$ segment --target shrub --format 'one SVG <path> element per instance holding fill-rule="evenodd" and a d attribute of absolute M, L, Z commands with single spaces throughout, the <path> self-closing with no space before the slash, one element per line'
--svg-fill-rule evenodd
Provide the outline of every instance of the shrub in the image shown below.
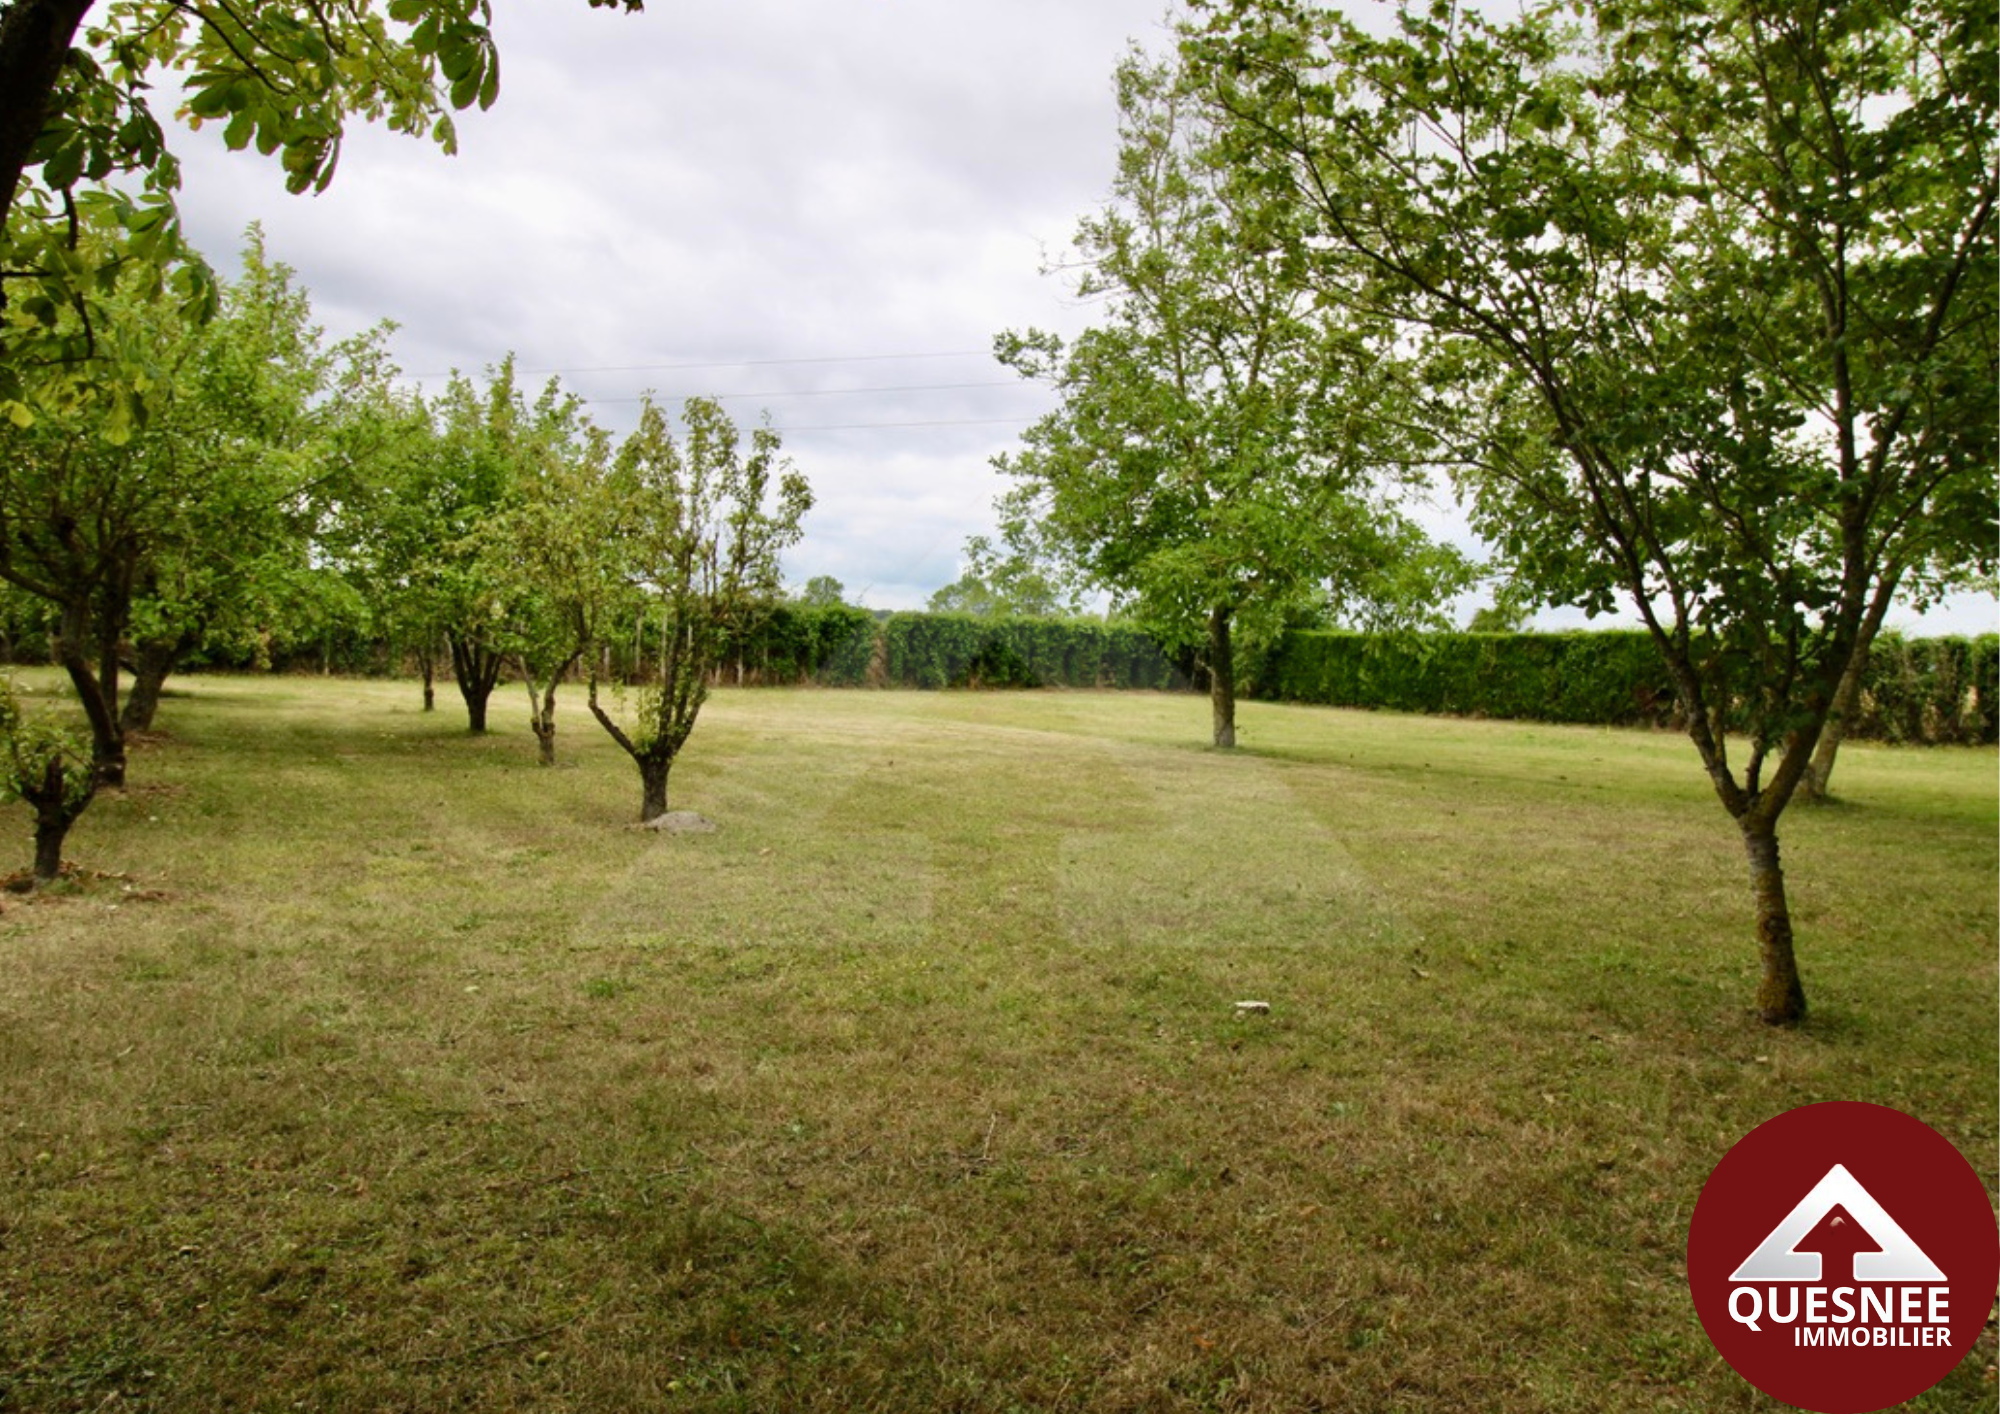
<path fill-rule="evenodd" d="M 1250 661 L 1246 675 L 1251 695 L 1270 699 L 1425 713 L 1619 725 L 1673 725 L 1679 720 L 1675 694 L 1650 637 L 1642 631 L 1495 634 L 1471 633 L 1383 635 L 1313 631 L 1291 633 Z M 1849 735 L 1915 743 L 1994 742 L 2000 719 L 2000 637 L 1924 639 L 1882 635 L 1875 644 L 1864 680 L 1863 700 Z"/>

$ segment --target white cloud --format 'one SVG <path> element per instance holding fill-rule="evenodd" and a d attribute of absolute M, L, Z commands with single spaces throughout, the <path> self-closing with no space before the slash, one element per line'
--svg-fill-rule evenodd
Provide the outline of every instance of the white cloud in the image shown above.
<path fill-rule="evenodd" d="M 988 528 L 998 480 L 987 463 L 1047 401 L 985 358 L 773 364 L 767 361 L 984 351 L 1000 329 L 1036 325 L 1074 331 L 1083 322 L 1060 281 L 1039 274 L 1043 249 L 1059 249 L 1108 188 L 1117 140 L 1112 70 L 1132 39 L 1163 44 L 1163 0 L 819 0 L 656 0 L 642 16 L 589 11 L 581 0 L 504 0 L 495 8 L 504 82 L 496 108 L 459 117 L 461 154 L 448 160 L 427 144 L 365 128 L 350 132 L 335 185 L 320 198 L 287 197 L 273 164 L 223 150 L 212 132 L 185 138 L 184 210 L 200 245 L 227 267 L 245 223 L 262 221 L 273 253 L 295 267 L 336 335 L 394 318 L 398 359 L 413 376 L 481 368 L 513 350 L 527 369 L 564 371 L 610 426 L 628 426 L 637 393 L 773 391 L 993 382 L 1000 387 L 770 400 L 773 422 L 802 428 L 874 423 L 1004 423 L 790 434 L 786 444 L 820 497 L 790 574 L 832 573 L 883 605 L 916 604 L 953 575 L 964 536 Z M 758 366 L 675 369 L 656 366 L 734 361 Z M 754 401 L 730 404 L 744 422 L 758 415 Z"/>
<path fill-rule="evenodd" d="M 394 318 L 399 361 L 414 376 L 478 370 L 513 350 L 526 370 L 559 370 L 610 427 L 629 426 L 638 393 L 821 392 L 821 397 L 768 399 L 771 416 L 819 496 L 789 577 L 831 573 L 881 607 L 915 606 L 953 576 L 964 537 L 991 528 L 991 501 L 1003 485 L 988 463 L 1048 401 L 981 355 L 1000 329 L 1038 326 L 1073 333 L 1087 320 L 1061 279 L 1039 274 L 1044 252 L 1063 254 L 1077 219 L 1105 198 L 1117 148 L 1113 69 L 1133 39 L 1163 49 L 1165 0 L 656 0 L 639 16 L 588 9 L 582 0 L 499 0 L 495 20 L 504 80 L 496 108 L 459 117 L 460 156 L 371 128 L 351 131 L 334 186 L 320 198 L 287 197 L 275 164 L 224 150 L 213 131 L 179 141 L 187 166 L 182 205 L 198 243 L 226 268 L 246 222 L 263 221 L 273 254 L 296 267 L 336 335 Z M 1948 626 L 1992 626 L 1994 601 L 1955 602 Z M 1424 520 L 1453 541 L 1470 539 L 1462 514 L 1441 508 Z M 933 359 L 771 362 L 944 353 Z M 833 396 L 828 389 L 911 387 L 913 391 Z M 757 400 L 733 400 L 740 422 L 756 420 Z M 998 387 L 914 390 L 920 385 L 980 382 Z"/>

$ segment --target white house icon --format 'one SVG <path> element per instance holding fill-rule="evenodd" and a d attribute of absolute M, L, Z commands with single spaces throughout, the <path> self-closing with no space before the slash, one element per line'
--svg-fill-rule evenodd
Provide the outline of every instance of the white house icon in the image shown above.
<path fill-rule="evenodd" d="M 1853 1274 L 1855 1282 L 1946 1282 L 1946 1274 L 1934 1263 L 1845 1167 L 1836 1163 L 1728 1278 L 1737 1282 L 1815 1282 L 1821 1279 L 1822 1259 L 1819 1253 L 1794 1250 L 1836 1205 L 1844 1207 L 1881 1250 L 1853 1254 Z"/>

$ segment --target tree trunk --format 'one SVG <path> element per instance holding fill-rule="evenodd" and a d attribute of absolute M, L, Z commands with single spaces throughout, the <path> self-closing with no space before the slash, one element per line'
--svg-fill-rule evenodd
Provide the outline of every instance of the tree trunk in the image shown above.
<path fill-rule="evenodd" d="M 1863 682 L 1875 635 L 1879 629 L 1882 615 L 1871 612 L 1862 637 L 1841 677 L 1812 760 L 1800 782 L 1799 793 L 1807 803 L 1824 803 L 1830 796 L 1830 781 L 1837 754 L 1858 710 Z"/>
<path fill-rule="evenodd" d="M 538 746 L 538 765 L 552 768 L 556 763 L 555 680 L 551 680 L 545 692 L 538 692 L 532 679 L 528 679 L 530 703 L 530 726 Z"/>
<path fill-rule="evenodd" d="M 34 807 L 36 815 L 34 879 L 37 885 L 53 882 L 59 877 L 62 861 L 62 848 L 69 829 L 89 805 L 95 792 L 95 786 L 78 801 L 71 801 L 65 788 L 65 773 L 61 758 L 49 760 L 40 782 L 21 782 L 24 798 Z"/>
<path fill-rule="evenodd" d="M 70 822 L 59 817 L 53 818 L 38 815 L 35 832 L 35 857 L 33 871 L 34 880 L 38 886 L 54 882 L 59 877 L 62 860 L 62 850 Z"/>
<path fill-rule="evenodd" d="M 433 647 L 427 646 L 419 649 L 417 654 L 422 683 L 423 703 L 423 711 L 427 713 L 435 710 L 435 653 Z"/>
<path fill-rule="evenodd" d="M 126 758 L 124 735 L 119 720 L 116 703 L 115 654 L 110 655 L 114 672 L 108 683 L 94 670 L 84 648 L 91 638 L 88 608 L 79 604 L 65 605 L 54 645 L 59 662 L 70 679 L 91 728 L 96 775 L 99 785 L 122 789 L 125 782 Z"/>
<path fill-rule="evenodd" d="M 640 823 L 648 823 L 667 813 L 668 805 L 667 796 L 668 778 L 672 763 L 671 759 L 640 758 L 638 762 L 642 779 L 643 794 Z"/>
<path fill-rule="evenodd" d="M 1808 1007 L 1795 960 L 1792 932 L 1774 823 L 1748 816 L 1739 822 L 1743 830 L 1755 903 L 1762 972 L 1757 992 L 1757 1004 L 1762 1019 L 1770 1025 L 1791 1025 L 1803 1020 Z"/>
<path fill-rule="evenodd" d="M 1231 628 L 1233 611 L 1225 606 L 1212 609 L 1209 622 L 1208 657 L 1214 745 L 1219 748 L 1233 748 L 1236 744 L 1235 719 L 1236 695 Z"/>
<path fill-rule="evenodd" d="M 0 225 L 4 225 L 17 194 L 31 152 L 49 114 L 49 100 L 90 0 L 20 0 L 0 8 Z"/>
<path fill-rule="evenodd" d="M 468 711 L 469 731 L 475 735 L 487 732 L 487 710 L 490 697 L 498 681 L 502 664 L 501 656 L 478 639 L 449 632 L 448 641 L 450 646 L 454 676 Z"/>
<path fill-rule="evenodd" d="M 1859 655 L 1843 677 L 1832 708 L 1823 727 L 1812 761 L 1801 778 L 1798 792 L 1800 799 L 1809 804 L 1823 804 L 1830 799 L 1831 775 L 1839 748 L 1843 742 L 1853 714 L 1857 710 L 1862 674 Z"/>
<path fill-rule="evenodd" d="M 516 659 L 516 666 L 528 690 L 531 729 L 537 740 L 539 765 L 550 768 L 556 764 L 555 744 L 557 691 L 563 680 L 583 658 L 586 650 L 580 648 L 549 673 L 543 686 L 539 687 L 525 655 Z"/>
<path fill-rule="evenodd" d="M 165 682 L 178 663 L 183 647 L 178 643 L 143 642 L 137 645 L 132 683 L 120 716 L 121 729 L 126 733 L 151 731 Z"/>

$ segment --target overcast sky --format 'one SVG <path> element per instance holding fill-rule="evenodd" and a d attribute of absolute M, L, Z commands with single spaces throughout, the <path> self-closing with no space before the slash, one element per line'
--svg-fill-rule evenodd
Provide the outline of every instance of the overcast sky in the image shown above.
<path fill-rule="evenodd" d="M 503 86 L 494 109 L 459 117 L 460 154 L 359 126 L 350 132 L 332 189 L 316 198 L 287 196 L 275 163 L 225 151 L 215 130 L 182 139 L 184 213 L 197 242 L 219 269 L 232 268 L 245 224 L 262 221 L 272 255 L 295 267 L 335 336 L 392 318 L 400 366 L 433 388 L 451 368 L 476 373 L 512 350 L 535 383 L 554 372 L 616 432 L 630 427 L 639 394 L 720 396 L 742 425 L 768 412 L 819 501 L 785 567 L 792 584 L 829 573 L 869 607 L 916 608 L 957 573 L 964 538 L 989 529 L 1002 478 L 988 465 L 1050 401 L 990 359 L 995 333 L 1034 326 L 1073 334 L 1091 315 L 1042 264 L 1065 253 L 1077 220 L 1106 197 L 1117 143 L 1112 70 L 1132 42 L 1164 50 L 1166 0 L 652 0 L 640 16 L 589 9 L 583 0 L 499 0 L 495 7 Z M 1994 603 L 1984 596 L 1925 626 L 1934 632 L 1991 629 Z"/>

